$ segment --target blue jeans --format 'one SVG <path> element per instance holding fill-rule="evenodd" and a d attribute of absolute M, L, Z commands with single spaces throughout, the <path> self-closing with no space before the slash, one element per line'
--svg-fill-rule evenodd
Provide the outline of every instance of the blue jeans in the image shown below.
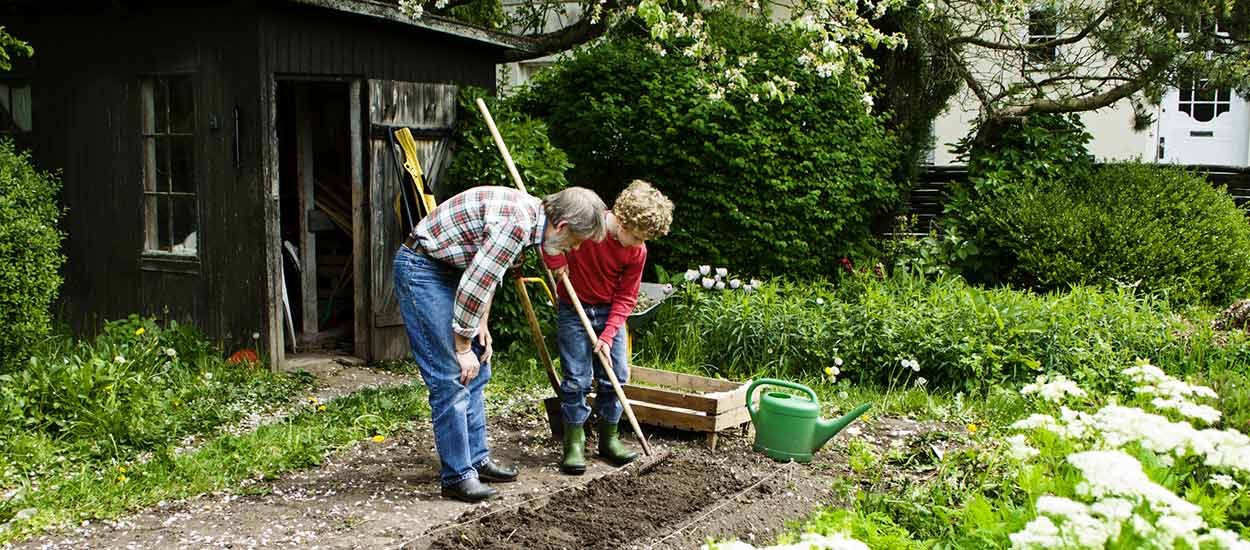
<path fill-rule="evenodd" d="M 465 385 L 459 383 L 460 368 L 455 356 L 452 308 L 461 272 L 420 253 L 401 247 L 394 260 L 394 285 L 414 359 L 428 388 L 435 442 L 441 463 L 440 475 L 443 486 L 449 486 L 477 476 L 476 466 L 482 465 L 489 457 L 485 429 L 483 390 L 491 376 L 490 364 L 483 363 L 477 377 Z M 472 346 L 479 359 L 484 350 L 474 338 Z"/>
<path fill-rule="evenodd" d="M 595 355 L 583 325 L 573 305 L 560 302 L 558 310 L 558 344 L 564 379 L 561 383 L 561 409 L 565 422 L 572 425 L 583 425 L 590 414 L 590 407 L 586 405 L 585 397 L 591 389 L 592 375 L 597 383 L 596 396 L 596 407 L 600 420 L 617 424 L 624 409 L 614 391 L 601 362 Z M 623 326 L 613 339 L 610 355 L 618 381 L 623 385 L 628 379 L 628 356 L 625 330 Z M 584 309 L 597 335 L 602 333 L 612 305 L 594 305 L 584 304 Z"/>

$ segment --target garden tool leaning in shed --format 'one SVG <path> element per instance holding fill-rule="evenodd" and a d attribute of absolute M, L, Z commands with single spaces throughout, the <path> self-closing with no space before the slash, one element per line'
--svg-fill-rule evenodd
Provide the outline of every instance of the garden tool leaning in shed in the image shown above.
<path fill-rule="evenodd" d="M 599 356 L 616 394 L 649 462 L 640 466 L 640 471 L 646 471 L 666 459 L 669 453 L 666 451 L 658 456 L 654 454 L 638 423 L 629 401 L 614 371 L 610 357 L 601 352 Z M 476 103 L 499 150 L 514 182 L 520 191 L 528 193 L 522 181 L 504 141 L 496 126 L 484 101 L 478 97 Z M 561 280 L 592 342 L 592 347 L 598 339 L 568 277 L 564 275 Z M 540 354 L 544 356 L 555 391 L 559 395 L 559 386 L 544 345 L 541 333 L 538 329 L 537 321 L 531 307 L 527 314 L 531 320 L 531 326 Z M 530 304 L 523 283 L 518 284 L 524 307 Z M 547 278 L 554 280 L 550 270 L 546 268 Z M 552 411 L 548 408 L 549 420 Z"/>
<path fill-rule="evenodd" d="M 746 406 L 755 428 L 756 438 L 753 448 L 778 461 L 810 462 L 814 452 L 820 449 L 827 441 L 869 409 L 870 403 L 863 404 L 837 420 L 820 419 L 820 407 L 816 394 L 806 385 L 777 379 L 765 378 L 755 381 L 750 385 L 746 394 Z M 768 385 L 795 389 L 804 392 L 810 399 L 782 392 L 766 392 L 762 396 L 757 407 L 752 405 L 752 396 L 756 388 L 763 385 Z"/>

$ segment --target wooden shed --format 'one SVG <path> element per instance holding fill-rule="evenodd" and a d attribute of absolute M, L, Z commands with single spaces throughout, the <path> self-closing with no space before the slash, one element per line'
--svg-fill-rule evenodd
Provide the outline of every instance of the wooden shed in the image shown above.
<path fill-rule="evenodd" d="M 395 4 L 367 0 L 59 1 L 0 1 L 0 19 L 10 32 L 33 45 L 36 54 L 0 76 L 0 130 L 29 147 L 39 167 L 62 172 L 66 263 L 59 315 L 80 333 L 91 333 L 102 321 L 138 313 L 193 323 L 228 348 L 253 347 L 270 355 L 276 365 L 294 350 L 335 349 L 367 360 L 405 357 L 409 353 L 391 282 L 391 261 L 404 233 L 392 206 L 400 182 L 389 138 L 392 129 L 409 126 L 417 137 L 422 165 L 435 190 L 446 166 L 458 88 L 468 85 L 494 89 L 497 62 L 509 51 L 525 47 L 503 35 L 436 17 L 409 18 Z"/>

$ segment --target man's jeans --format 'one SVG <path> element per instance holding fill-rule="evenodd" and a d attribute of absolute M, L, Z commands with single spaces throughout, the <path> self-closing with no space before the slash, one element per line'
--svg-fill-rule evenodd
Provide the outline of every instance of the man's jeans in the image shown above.
<path fill-rule="evenodd" d="M 601 362 L 595 355 L 583 325 L 573 305 L 560 302 L 558 310 L 558 344 L 564 378 L 561 384 L 562 415 L 566 423 L 574 425 L 583 425 L 591 412 L 584 399 L 591 389 L 593 361 L 593 375 L 598 384 L 596 392 L 596 407 L 600 420 L 612 423 L 618 423 L 624 409 L 614 391 Z M 628 380 L 626 332 L 623 326 L 613 339 L 610 355 L 617 378 L 623 384 Z M 612 305 L 593 305 L 585 304 L 584 309 L 596 334 L 602 333 Z"/>
<path fill-rule="evenodd" d="M 461 273 L 423 254 L 401 247 L 394 260 L 394 284 L 413 357 L 428 388 L 436 448 L 441 460 L 441 480 L 444 487 L 478 476 L 474 466 L 480 466 L 489 456 L 486 439 L 483 389 L 491 377 L 490 364 L 483 364 L 477 377 L 464 386 L 459 382 L 460 370 L 455 354 L 452 312 L 455 294 Z M 484 350 L 474 338 L 473 350 L 480 357 Z"/>

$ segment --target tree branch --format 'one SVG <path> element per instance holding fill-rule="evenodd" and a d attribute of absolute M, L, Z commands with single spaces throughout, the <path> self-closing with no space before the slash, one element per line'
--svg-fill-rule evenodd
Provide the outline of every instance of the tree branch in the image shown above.
<path fill-rule="evenodd" d="M 1078 33 L 1069 37 L 1057 38 L 1042 42 L 1022 44 L 1006 44 L 981 38 L 977 36 L 962 36 L 953 38 L 949 42 L 952 47 L 964 44 L 969 44 L 989 49 L 1015 51 L 1043 50 L 1065 45 L 1073 44 L 1082 40 L 1101 24 L 1110 15 L 1110 9 L 1106 9 Z"/>
<path fill-rule="evenodd" d="M 524 37 L 532 47 L 523 52 L 519 51 L 512 52 L 505 56 L 505 61 L 523 61 L 565 51 L 573 47 L 602 36 L 608 29 L 607 19 L 611 12 L 623 9 L 624 5 L 616 0 L 609 0 L 601 5 L 601 14 L 596 20 L 592 21 L 592 13 L 586 12 L 574 23 L 555 31 Z M 629 4 L 633 5 L 636 0 L 630 0 Z"/>
<path fill-rule="evenodd" d="M 1138 92 L 1161 74 L 1168 63 L 1155 62 L 1151 67 L 1136 78 L 1124 82 L 1102 93 L 1083 97 L 1071 97 L 1057 100 L 1047 99 L 1039 99 L 1029 104 L 1007 107 L 988 114 L 991 118 L 1008 118 L 1037 113 L 1062 113 L 1087 111 L 1109 106 Z"/>

